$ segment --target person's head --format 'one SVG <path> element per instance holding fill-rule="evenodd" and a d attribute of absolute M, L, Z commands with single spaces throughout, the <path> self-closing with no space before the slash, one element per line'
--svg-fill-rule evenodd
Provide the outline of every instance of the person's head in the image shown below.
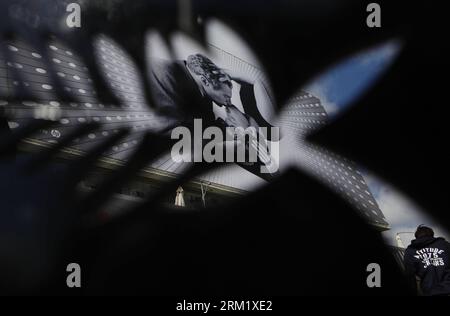
<path fill-rule="evenodd" d="M 434 237 L 434 231 L 430 228 L 424 225 L 419 225 L 416 230 L 415 234 L 415 238 L 430 237 Z"/>
<path fill-rule="evenodd" d="M 189 55 L 186 62 L 189 69 L 195 78 L 197 82 L 199 82 L 203 89 L 204 93 L 210 97 L 215 102 L 220 105 L 231 105 L 232 87 L 231 77 L 221 69 L 208 58 L 201 54 Z"/>

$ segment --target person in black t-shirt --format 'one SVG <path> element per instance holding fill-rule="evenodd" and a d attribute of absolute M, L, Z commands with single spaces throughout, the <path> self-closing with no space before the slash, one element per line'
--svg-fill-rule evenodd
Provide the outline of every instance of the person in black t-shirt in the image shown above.
<path fill-rule="evenodd" d="M 422 225 L 417 228 L 415 234 L 415 238 L 407 248 L 405 252 L 404 259 L 405 267 L 407 275 L 412 286 L 416 288 L 416 275 L 420 280 L 420 287 L 423 294 L 427 296 L 442 295 L 450 295 L 450 244 L 443 238 L 435 238 L 433 230 L 430 228 Z"/>

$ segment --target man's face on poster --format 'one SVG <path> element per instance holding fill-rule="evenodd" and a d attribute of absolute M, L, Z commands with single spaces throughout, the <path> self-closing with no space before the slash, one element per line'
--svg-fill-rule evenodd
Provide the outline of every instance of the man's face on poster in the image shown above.
<path fill-rule="evenodd" d="M 222 106 L 231 105 L 232 89 L 232 84 L 230 76 L 222 69 L 220 68 L 204 55 L 198 54 L 194 55 L 190 55 L 187 59 L 187 64 L 192 74 L 200 84 L 204 94 L 218 105 Z"/>
<path fill-rule="evenodd" d="M 229 80 L 225 76 L 222 83 L 222 81 L 218 84 L 214 85 L 210 83 L 205 77 L 201 79 L 204 91 L 216 104 L 221 105 L 231 105 L 232 89 L 231 83 L 225 83 L 225 80 Z"/>

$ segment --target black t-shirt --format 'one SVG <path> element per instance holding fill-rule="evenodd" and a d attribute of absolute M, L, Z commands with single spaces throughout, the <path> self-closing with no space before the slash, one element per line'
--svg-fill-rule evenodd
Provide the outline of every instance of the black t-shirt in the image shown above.
<path fill-rule="evenodd" d="M 404 261 L 407 274 L 411 280 L 415 276 L 419 276 L 421 283 L 421 288 L 424 295 L 450 295 L 450 244 L 442 238 L 426 237 L 414 239 L 405 252 Z"/>

